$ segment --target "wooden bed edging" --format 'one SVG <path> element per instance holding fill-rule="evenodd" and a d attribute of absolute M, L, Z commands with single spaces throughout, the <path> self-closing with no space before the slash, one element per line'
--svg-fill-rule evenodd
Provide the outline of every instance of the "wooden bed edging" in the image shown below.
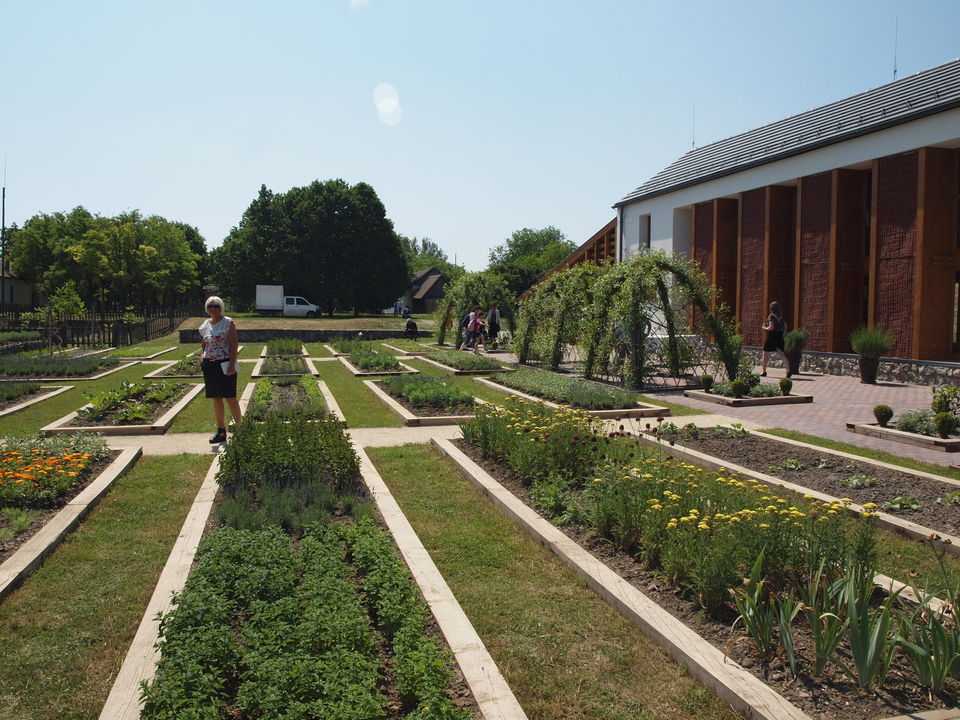
<path fill-rule="evenodd" d="M 585 410 L 590 416 L 601 419 L 651 417 L 666 417 L 671 415 L 669 408 L 643 403 L 639 403 L 637 407 L 633 408 L 606 410 Z M 516 390 L 485 377 L 474 378 L 474 381 L 493 389 L 553 408 L 558 409 L 564 406 L 548 400 Z"/>
<path fill-rule="evenodd" d="M 405 426 L 422 426 L 457 425 L 474 419 L 474 415 L 450 416 L 417 416 L 412 413 L 395 399 L 376 385 L 375 381 L 364 379 L 363 383 L 383 402 L 404 421 Z"/>
<path fill-rule="evenodd" d="M 485 720 L 525 720 L 526 715 L 480 638 L 387 486 L 362 448 L 354 444 L 361 463 L 361 472 L 386 526 L 391 533 L 407 565 L 429 606 L 455 657 L 481 711 Z"/>
<path fill-rule="evenodd" d="M 160 652 L 156 645 L 158 641 L 159 617 L 170 612 L 174 595 L 182 590 L 191 569 L 196 550 L 204 531 L 218 488 L 215 478 L 219 468 L 219 455 L 217 453 L 203 481 L 161 574 L 124 661 L 99 716 L 100 720 L 139 720 L 141 711 L 140 700 L 140 683 L 153 679 Z"/>
<path fill-rule="evenodd" d="M 509 492 L 447 440 L 434 439 L 434 443 L 460 470 L 462 474 L 536 541 L 558 556 L 597 594 L 638 627 L 646 635 L 670 653 L 677 662 L 686 666 L 694 677 L 714 690 L 720 698 L 750 720 L 812 720 L 809 716 L 733 661 L 725 660 L 723 654 L 652 601 Z"/>

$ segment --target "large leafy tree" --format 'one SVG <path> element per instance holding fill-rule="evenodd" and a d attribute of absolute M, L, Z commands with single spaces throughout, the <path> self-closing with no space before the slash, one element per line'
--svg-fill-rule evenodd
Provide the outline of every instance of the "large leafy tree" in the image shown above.
<path fill-rule="evenodd" d="M 465 273 L 465 269 L 450 262 L 446 252 L 435 242 L 428 238 L 410 238 L 400 235 L 400 239 L 408 264 L 411 274 L 433 267 L 440 271 L 451 281 L 456 279 Z"/>
<path fill-rule="evenodd" d="M 287 294 L 302 295 L 325 308 L 331 316 L 336 308 L 351 309 L 356 313 L 379 310 L 389 305 L 405 288 L 409 279 L 407 259 L 383 205 L 370 185 L 362 183 L 352 186 L 339 179 L 293 188 L 285 193 L 275 193 L 262 186 L 259 194 L 244 214 L 240 223 L 210 256 L 211 273 L 221 292 L 240 306 L 252 306 L 257 284 L 282 284 Z"/>
<path fill-rule="evenodd" d="M 566 238 L 562 232 L 553 226 L 538 230 L 527 228 L 516 231 L 503 243 L 493 248 L 489 254 L 490 270 L 501 277 L 515 296 L 519 296 L 568 256 L 577 246 Z"/>
<path fill-rule="evenodd" d="M 24 227 L 11 233 L 10 242 L 11 264 L 19 276 L 52 295 L 72 281 L 82 301 L 88 304 L 98 301 L 124 305 L 171 304 L 195 294 L 200 282 L 197 267 L 200 256 L 192 247 L 202 248 L 203 240 L 195 228 L 191 228 L 193 237 L 188 241 L 185 224 L 171 222 L 159 216 L 144 217 L 136 210 L 111 218 L 99 217 L 79 206 L 69 213 L 41 214 L 29 219 Z"/>

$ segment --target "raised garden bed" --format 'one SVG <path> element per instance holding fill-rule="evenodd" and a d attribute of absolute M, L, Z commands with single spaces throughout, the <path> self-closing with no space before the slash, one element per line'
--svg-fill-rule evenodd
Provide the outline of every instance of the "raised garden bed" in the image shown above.
<path fill-rule="evenodd" d="M 445 413 L 437 411 L 443 409 L 432 406 L 416 407 L 404 399 L 392 396 L 381 383 L 370 380 L 363 380 L 364 384 L 372 390 L 380 400 L 404 420 L 405 426 L 430 426 L 459 424 L 473 418 L 472 408 L 470 413 L 464 413 L 459 406 Z"/>
<path fill-rule="evenodd" d="M 3 561 L 0 565 L 0 602 L 16 588 L 22 580 L 40 566 L 44 560 L 75 528 L 108 491 L 114 482 L 130 469 L 142 453 L 139 447 L 116 452 L 104 469 L 79 486 L 53 507 L 42 511 L 32 527 L 12 540 L 8 551 L 4 545 Z"/>
<path fill-rule="evenodd" d="M 118 356 L 121 361 L 127 361 L 134 360 L 138 361 L 153 360 L 167 353 L 177 350 L 179 346 L 174 346 L 143 356 L 125 356 L 119 353 Z"/>
<path fill-rule="evenodd" d="M 244 412 L 244 417 L 254 421 L 261 420 L 269 413 L 289 414 L 295 410 L 299 413 L 306 413 L 317 417 L 328 411 L 317 378 L 305 374 L 294 382 L 289 382 L 295 378 L 284 378 L 273 380 L 269 378 L 261 378 L 255 382 Z"/>
<path fill-rule="evenodd" d="M 64 386 L 42 386 L 36 392 L 7 401 L 0 403 L 0 417 L 2 417 L 19 412 L 35 404 L 56 396 L 73 388 L 75 386 L 69 385 Z"/>
<path fill-rule="evenodd" d="M 401 343 L 396 341 L 391 341 L 391 343 L 383 342 L 382 346 L 387 349 L 395 352 L 400 355 L 413 356 L 421 357 L 426 355 L 428 351 L 425 346 L 414 341 L 409 341 Z"/>
<path fill-rule="evenodd" d="M 684 396 L 690 398 L 732 407 L 740 407 L 774 405 L 786 405 L 813 402 L 813 395 L 793 394 L 787 396 L 759 397 L 755 398 L 746 396 L 739 398 L 731 397 L 701 390 L 684 390 Z"/>
<path fill-rule="evenodd" d="M 98 367 L 85 374 L 71 375 L 65 374 L 61 375 L 53 374 L 39 374 L 9 375 L 8 378 L 24 378 L 41 382 L 50 382 L 95 380 L 103 378 L 137 364 L 140 361 L 130 361 L 113 366 L 106 370 L 102 370 Z M 44 368 L 38 368 L 39 371 Z"/>
<path fill-rule="evenodd" d="M 637 403 L 637 406 L 629 409 L 589 410 L 584 411 L 596 418 L 617 418 L 621 419 L 647 417 L 665 417 L 670 416 L 669 408 L 642 403 Z M 508 395 L 512 395 L 553 408 L 562 408 L 562 405 L 543 398 L 516 390 L 488 378 L 475 378 L 475 381 L 502 392 Z"/>
<path fill-rule="evenodd" d="M 85 424 L 80 411 L 75 411 L 40 429 L 40 435 L 63 434 L 73 434 L 79 432 L 95 432 L 107 435 L 140 435 L 163 434 L 169 429 L 177 415 L 185 409 L 190 402 L 204 390 L 203 384 L 184 384 L 184 394 L 171 406 L 165 409 L 161 407 L 157 409 L 158 416 L 143 423 L 118 425 L 106 424 Z M 86 404 L 85 408 L 92 407 L 92 404 Z"/>
<path fill-rule="evenodd" d="M 847 422 L 846 427 L 847 431 L 880 439 L 893 441 L 945 452 L 955 452 L 960 451 L 960 438 L 941 438 L 903 431 L 888 427 L 882 427 L 877 423 L 855 423 Z"/>
<path fill-rule="evenodd" d="M 303 355 L 288 357 L 271 357 L 261 356 L 252 372 L 252 378 L 273 377 L 284 375 L 301 375 L 306 374 L 319 375 L 311 359 Z M 279 363 L 280 367 L 273 368 L 272 363 Z"/>
<path fill-rule="evenodd" d="M 451 350 L 438 350 L 432 349 L 421 360 L 441 368 L 456 375 L 468 375 L 512 372 L 513 368 L 507 367 L 484 355 L 465 351 Z"/>
<path fill-rule="evenodd" d="M 365 377 L 391 375 L 410 374 L 418 373 L 419 371 L 403 363 L 398 363 L 400 370 L 379 370 L 363 371 L 357 368 L 343 355 L 339 355 L 337 359 L 356 377 Z"/>

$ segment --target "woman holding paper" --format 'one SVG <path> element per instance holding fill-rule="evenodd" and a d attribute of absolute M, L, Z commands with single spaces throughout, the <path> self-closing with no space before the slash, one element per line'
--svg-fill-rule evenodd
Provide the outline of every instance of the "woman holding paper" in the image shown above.
<path fill-rule="evenodd" d="M 241 413 L 237 393 L 237 369 L 238 335 L 236 325 L 232 319 L 223 315 L 223 302 L 218 296 L 211 296 L 206 300 L 205 310 L 211 316 L 204 321 L 199 330 L 201 337 L 201 366 L 205 383 L 206 397 L 213 399 L 217 431 L 208 441 L 212 444 L 225 442 L 227 437 L 225 420 L 224 399 L 229 405 L 235 424 L 241 421 Z"/>

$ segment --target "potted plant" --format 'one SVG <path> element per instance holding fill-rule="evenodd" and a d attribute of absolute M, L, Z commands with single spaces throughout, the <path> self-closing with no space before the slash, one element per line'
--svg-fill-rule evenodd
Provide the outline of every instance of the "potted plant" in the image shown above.
<path fill-rule="evenodd" d="M 861 381 L 862 383 L 875 384 L 881 358 L 889 351 L 893 343 L 893 337 L 889 330 L 881 326 L 868 327 L 862 324 L 851 333 L 850 340 L 852 348 L 860 357 L 858 361 Z"/>
<path fill-rule="evenodd" d="M 789 331 L 784 334 L 784 350 L 788 364 L 788 372 L 792 375 L 799 374 L 802 353 L 810 337 L 810 332 L 803 328 L 796 328 Z"/>

